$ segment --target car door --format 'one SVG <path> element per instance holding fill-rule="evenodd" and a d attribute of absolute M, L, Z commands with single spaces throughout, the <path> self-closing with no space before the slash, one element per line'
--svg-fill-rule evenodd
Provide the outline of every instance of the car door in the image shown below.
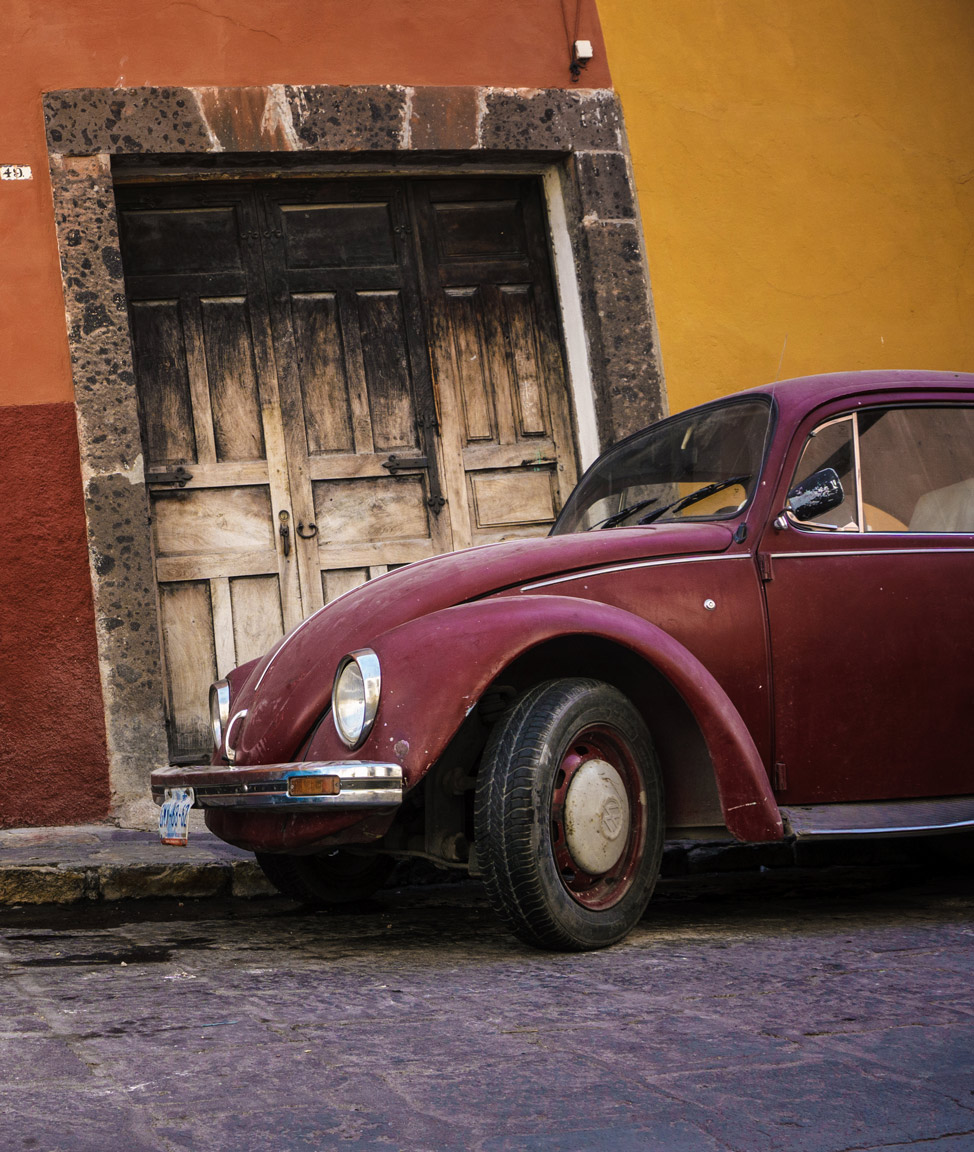
<path fill-rule="evenodd" d="M 836 406 L 802 426 L 786 467 L 776 507 L 784 507 L 788 490 L 824 466 L 835 468 L 844 489 L 843 503 L 803 524 L 791 514 L 780 515 L 761 543 L 773 671 L 776 790 L 782 803 L 797 804 L 974 793 L 974 663 L 971 658 L 974 629 L 974 402 L 945 394 L 923 401 L 870 401 L 869 407 Z"/>

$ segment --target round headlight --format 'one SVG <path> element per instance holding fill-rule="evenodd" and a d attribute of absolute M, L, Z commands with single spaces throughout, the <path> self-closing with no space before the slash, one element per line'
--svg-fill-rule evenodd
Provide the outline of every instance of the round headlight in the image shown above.
<path fill-rule="evenodd" d="M 224 679 L 211 684 L 209 692 L 209 704 L 211 727 L 215 745 L 218 750 L 221 746 L 229 717 L 230 699 L 230 690 L 228 681 Z"/>
<path fill-rule="evenodd" d="M 339 664 L 334 683 L 332 697 L 332 713 L 336 729 L 341 740 L 350 748 L 356 747 L 365 739 L 373 724 L 378 707 L 381 681 L 379 662 L 375 652 L 369 649 L 362 649 L 346 655 Z"/>

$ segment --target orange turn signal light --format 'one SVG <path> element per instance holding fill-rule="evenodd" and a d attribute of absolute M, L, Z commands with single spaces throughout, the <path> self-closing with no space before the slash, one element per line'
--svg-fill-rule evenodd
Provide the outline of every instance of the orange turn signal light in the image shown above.
<path fill-rule="evenodd" d="M 305 796 L 338 795 L 341 790 L 341 782 L 340 777 L 333 775 L 316 775 L 312 776 L 291 777 L 288 781 L 288 796 Z"/>

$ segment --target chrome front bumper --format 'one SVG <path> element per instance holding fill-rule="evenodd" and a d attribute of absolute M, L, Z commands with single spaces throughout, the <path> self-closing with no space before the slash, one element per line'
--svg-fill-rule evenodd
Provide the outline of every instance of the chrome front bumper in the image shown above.
<path fill-rule="evenodd" d="M 194 790 L 196 808 L 216 807 L 246 810 L 340 811 L 354 809 L 391 809 L 401 804 L 403 795 L 402 769 L 399 765 L 373 762 L 303 762 L 237 767 L 205 765 L 156 769 L 151 775 L 152 796 L 157 804 L 162 804 L 166 789 L 185 788 Z"/>

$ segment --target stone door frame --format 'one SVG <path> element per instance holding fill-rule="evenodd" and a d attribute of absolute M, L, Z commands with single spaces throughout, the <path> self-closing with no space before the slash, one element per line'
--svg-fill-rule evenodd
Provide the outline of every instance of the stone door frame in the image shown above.
<path fill-rule="evenodd" d="M 167 761 L 158 616 L 138 413 L 113 191 L 113 161 L 123 157 L 180 174 L 228 172 L 243 167 L 335 173 L 429 170 L 444 174 L 532 171 L 543 177 L 576 427 L 583 465 L 601 448 L 664 414 L 665 402 L 649 281 L 621 107 L 612 90 L 287 86 L 264 88 L 148 88 L 67 90 L 45 95 L 45 117 L 77 412 L 114 818 L 131 826 L 152 820 L 154 809 L 147 795 L 148 772 Z"/>

